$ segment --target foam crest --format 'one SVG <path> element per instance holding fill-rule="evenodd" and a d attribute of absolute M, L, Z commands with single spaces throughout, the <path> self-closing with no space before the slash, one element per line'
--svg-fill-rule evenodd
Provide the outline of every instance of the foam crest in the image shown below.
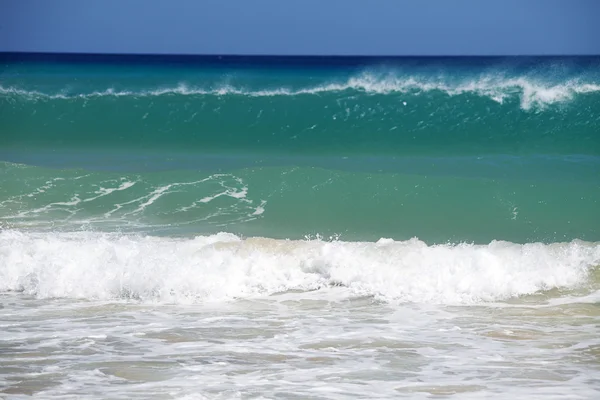
<path fill-rule="evenodd" d="M 526 110 L 536 107 L 541 108 L 550 104 L 571 101 L 576 94 L 596 92 L 600 92 L 600 84 L 582 83 L 578 78 L 559 83 L 548 83 L 524 77 L 510 78 L 499 75 L 486 75 L 473 79 L 452 82 L 443 78 L 432 79 L 412 77 L 404 78 L 391 75 L 380 77 L 374 75 L 366 74 L 356 78 L 352 78 L 348 81 L 346 89 L 361 90 L 368 93 L 377 93 L 384 94 L 397 92 L 402 93 L 415 93 L 435 91 L 440 91 L 452 96 L 470 93 L 489 98 L 500 103 L 511 97 L 518 97 L 522 108 Z M 338 90 L 345 90 L 341 86 Z"/>
<path fill-rule="evenodd" d="M 500 74 L 485 74 L 471 77 L 467 79 L 457 80 L 442 76 L 429 76 L 362 73 L 345 81 L 325 83 L 311 87 L 291 89 L 286 87 L 263 89 L 250 89 L 227 84 L 213 87 L 196 87 L 183 82 L 173 87 L 167 87 L 145 90 L 117 90 L 110 88 L 103 91 L 73 94 L 62 92 L 52 94 L 35 91 L 29 91 L 12 87 L 0 87 L 0 95 L 9 96 L 16 96 L 34 101 L 60 99 L 64 100 L 75 99 L 91 99 L 105 97 L 144 97 L 178 95 L 187 96 L 237 96 L 260 97 L 314 95 L 350 91 L 357 91 L 369 94 L 418 94 L 437 91 L 452 96 L 471 94 L 489 98 L 499 103 L 511 98 L 518 98 L 522 109 L 527 110 L 534 108 L 539 109 L 551 104 L 567 102 L 573 100 L 576 95 L 589 93 L 600 92 L 600 83 L 585 82 L 581 77 L 559 82 L 550 82 L 525 76 L 511 77 Z"/>
<path fill-rule="evenodd" d="M 6 230 L 0 233 L 0 291 L 21 291 L 39 298 L 134 299 L 149 302 L 188 303 L 266 296 L 293 290 L 306 292 L 320 290 L 326 293 L 343 286 L 350 296 L 371 296 L 382 301 L 451 304 L 473 304 L 485 301 L 497 301 L 557 288 L 572 289 L 593 283 L 593 272 L 600 261 L 600 243 L 577 242 L 545 245 L 540 243 L 521 245 L 504 242 L 493 242 L 487 246 L 466 244 L 429 246 L 416 239 L 400 242 L 383 239 L 376 243 L 312 240 L 294 241 L 260 238 L 242 239 L 234 235 L 224 233 L 193 238 L 165 238 L 92 233 L 34 233 Z"/>

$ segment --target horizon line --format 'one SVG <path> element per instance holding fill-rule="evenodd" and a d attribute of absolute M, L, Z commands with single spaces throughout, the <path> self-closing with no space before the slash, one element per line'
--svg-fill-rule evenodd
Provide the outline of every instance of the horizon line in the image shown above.
<path fill-rule="evenodd" d="M 245 57 L 268 58 L 345 58 L 349 59 L 368 58 L 536 58 L 579 57 L 600 57 L 600 54 L 490 54 L 486 55 L 464 54 L 457 55 L 449 54 L 441 54 L 437 55 L 431 54 L 385 54 L 377 55 L 371 54 L 367 55 L 363 54 L 333 54 L 329 55 L 321 54 L 289 54 L 237 53 L 151 53 L 140 52 L 138 53 L 110 52 L 98 52 L 30 51 L 8 51 L 0 50 L 0 55 L 63 56 L 92 56 L 131 57 L 143 56 L 150 57 L 178 57 L 201 58 L 240 58 Z"/>
<path fill-rule="evenodd" d="M 365 55 L 300 55 L 232 54 L 185 54 L 163 53 L 90 53 L 68 52 L 0 52 L 0 62 L 6 65 L 24 63 L 43 63 L 59 65 L 90 65 L 94 64 L 115 65 L 145 65 L 189 67 L 230 68 L 234 67 L 255 68 L 281 68 L 285 69 L 304 68 L 361 68 L 378 65 L 385 66 L 412 64 L 424 65 L 429 64 L 468 65 L 488 65 L 504 61 L 521 64 L 536 64 L 542 62 L 560 62 L 568 59 L 580 62 L 596 64 L 600 63 L 600 55 L 477 55 Z"/>

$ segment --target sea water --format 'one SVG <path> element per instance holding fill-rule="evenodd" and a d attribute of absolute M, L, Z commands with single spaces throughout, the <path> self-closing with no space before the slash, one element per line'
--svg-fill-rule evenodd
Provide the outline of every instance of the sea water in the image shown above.
<path fill-rule="evenodd" d="M 562 58 L 240 59 L 36 58 L 4 56 L 0 71 L 0 394 L 7 398 L 222 398 L 342 399 L 347 398 L 597 398 L 600 394 L 600 62 L 598 58 Z"/>

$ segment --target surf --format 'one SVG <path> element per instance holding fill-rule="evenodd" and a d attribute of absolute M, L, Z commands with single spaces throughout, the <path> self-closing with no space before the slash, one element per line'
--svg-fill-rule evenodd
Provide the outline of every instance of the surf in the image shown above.
<path fill-rule="evenodd" d="M 523 245 L 497 241 L 486 245 L 459 244 L 429 246 L 420 240 L 397 241 L 382 239 L 376 242 L 348 242 L 318 239 L 294 241 L 263 238 L 243 238 L 227 233 L 189 238 L 165 238 L 84 232 L 74 233 L 32 233 L 7 230 L 0 233 L 0 291 L 17 291 L 39 298 L 128 299 L 145 302 L 178 303 L 208 302 L 270 296 L 289 291 L 304 291 L 310 299 L 310 291 L 327 291 L 337 287 L 346 287 L 348 297 L 370 296 L 381 301 L 397 303 L 470 304 L 499 301 L 553 290 L 570 291 L 581 289 L 590 295 L 599 289 L 595 276 L 600 260 L 600 244 L 577 241 L 551 244 L 532 243 Z"/>
<path fill-rule="evenodd" d="M 430 92 L 439 92 L 450 97 L 468 94 L 490 99 L 501 104 L 508 99 L 517 98 L 523 110 L 540 110 L 550 105 L 571 102 L 577 95 L 600 93 L 600 83 L 580 77 L 561 82 L 548 81 L 538 77 L 519 76 L 513 77 L 500 73 L 494 74 L 482 74 L 467 78 L 458 79 L 444 76 L 404 75 L 392 72 L 382 73 L 364 72 L 340 82 L 328 82 L 310 87 L 290 88 L 285 86 L 277 88 L 254 89 L 224 83 L 220 85 L 203 87 L 187 82 L 179 82 L 173 86 L 130 90 L 121 90 L 110 87 L 100 91 L 86 92 L 75 92 L 65 89 L 53 93 L 24 89 L 14 86 L 0 86 L 0 96 L 12 101 L 89 100 L 105 97 L 159 97 L 166 96 L 213 97 L 228 96 L 261 97 L 296 96 L 334 94 L 347 92 L 348 95 L 364 93 L 369 95 L 382 94 L 418 95 Z"/>

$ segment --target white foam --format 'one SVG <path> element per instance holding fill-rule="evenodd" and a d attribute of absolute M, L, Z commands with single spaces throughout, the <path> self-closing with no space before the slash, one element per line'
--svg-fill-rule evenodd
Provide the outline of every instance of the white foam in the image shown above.
<path fill-rule="evenodd" d="M 118 187 L 110 188 L 99 187 L 99 189 L 95 192 L 96 196 L 84 199 L 83 202 L 88 202 L 96 200 L 99 198 L 112 194 L 114 192 L 126 190 L 130 188 L 136 184 L 136 182 L 124 181 Z"/>
<path fill-rule="evenodd" d="M 291 241 L 256 238 L 243 240 L 237 236 L 225 233 L 188 239 L 163 238 L 92 233 L 34 233 L 6 230 L 0 233 L 0 291 L 22 291 L 40 298 L 60 297 L 94 299 L 131 298 L 150 302 L 189 303 L 265 296 L 292 290 L 310 291 L 320 289 L 326 292 L 333 286 L 344 286 L 352 296 L 372 296 L 383 301 L 449 304 L 473 304 L 485 301 L 496 301 L 556 288 L 576 288 L 589 283 L 590 273 L 600 262 L 600 244 L 577 242 L 546 245 L 537 243 L 522 245 L 500 242 L 479 246 L 467 244 L 429 246 L 417 239 L 401 242 L 386 240 L 370 243 L 313 240 Z"/>
<path fill-rule="evenodd" d="M 265 206 L 267 202 L 268 201 L 262 200 L 260 205 L 256 207 L 254 212 L 250 215 L 257 216 L 262 215 L 265 211 L 264 205 Z"/>
<path fill-rule="evenodd" d="M 264 214 L 267 201 L 247 198 L 249 191 L 248 185 L 240 178 L 229 174 L 214 174 L 197 180 L 167 183 L 152 184 L 139 177 L 124 177 L 102 181 L 98 183 L 86 182 L 76 186 L 74 194 L 72 181 L 80 178 L 56 178 L 42 181 L 37 188 L 24 187 L 24 191 L 0 201 L 0 217 L 11 226 L 68 231 L 83 229 L 116 229 L 120 232 L 124 230 L 131 231 L 174 227 L 170 223 L 153 217 L 158 214 L 176 215 L 178 227 L 200 223 L 219 226 L 228 224 L 254 220 Z M 176 207 L 163 208 L 165 199 L 183 193 Z M 126 194 L 101 203 L 104 198 L 125 192 Z M 205 203 L 221 198 L 209 206 Z M 186 215 L 177 214 L 190 212 Z"/>
<path fill-rule="evenodd" d="M 209 196 L 203 198 L 198 201 L 201 203 L 208 203 L 220 197 L 224 196 L 246 201 L 250 202 L 245 199 L 248 193 L 248 187 L 246 186 L 239 188 L 227 186 L 224 182 L 220 182 L 220 184 L 225 190 L 222 192 Z M 238 184 L 243 185 L 243 181 L 239 178 L 235 178 L 235 180 Z"/>
<path fill-rule="evenodd" d="M 550 82 L 525 76 L 511 77 L 498 73 L 489 73 L 461 80 L 451 79 L 447 77 L 417 76 L 400 76 L 392 73 L 384 74 L 362 73 L 345 81 L 328 83 L 310 87 L 294 89 L 284 87 L 271 89 L 252 90 L 227 84 L 215 87 L 196 87 L 181 83 L 173 87 L 166 87 L 149 90 L 133 91 L 126 90 L 118 91 L 112 88 L 89 93 L 71 94 L 60 93 L 50 94 L 37 91 L 29 91 L 12 87 L 0 87 L 0 95 L 14 95 L 33 100 L 114 97 L 143 97 L 177 95 L 192 96 L 225 96 L 232 95 L 258 97 L 314 95 L 330 92 L 343 92 L 349 90 L 359 91 L 370 94 L 411 93 L 420 93 L 438 91 L 453 96 L 469 93 L 489 98 L 501 104 L 508 98 L 515 97 L 519 99 L 521 107 L 525 110 L 534 108 L 539 109 L 552 104 L 571 101 L 577 94 L 600 92 L 600 82 L 586 82 L 581 78 L 575 78 L 559 82 Z M 401 104 L 406 105 L 406 101 L 402 99 Z"/>

